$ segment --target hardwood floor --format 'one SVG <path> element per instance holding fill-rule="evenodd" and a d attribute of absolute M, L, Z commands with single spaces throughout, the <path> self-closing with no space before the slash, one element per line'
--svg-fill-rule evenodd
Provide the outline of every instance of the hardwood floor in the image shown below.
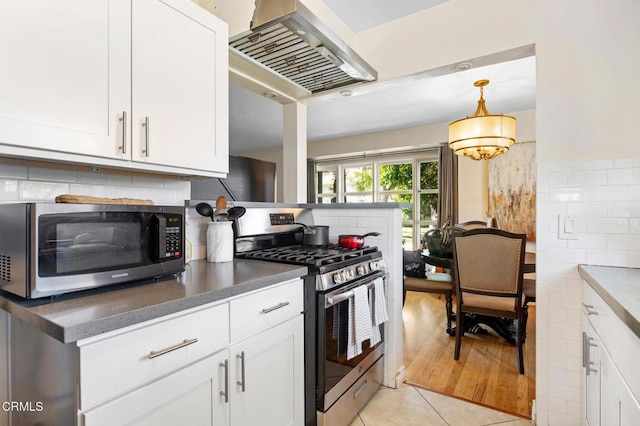
<path fill-rule="evenodd" d="M 448 336 L 445 331 L 446 325 L 444 298 L 435 294 L 408 292 L 403 312 L 404 364 L 407 370 L 407 382 L 429 390 L 453 396 L 507 412 L 531 418 L 531 403 L 535 397 L 535 305 L 530 305 L 526 341 L 524 345 L 525 375 L 519 375 L 517 368 L 515 346 L 509 344 L 492 331 L 487 334 L 465 334 L 462 341 L 460 358 L 457 362 L 453 358 L 455 343 L 455 337 Z"/>

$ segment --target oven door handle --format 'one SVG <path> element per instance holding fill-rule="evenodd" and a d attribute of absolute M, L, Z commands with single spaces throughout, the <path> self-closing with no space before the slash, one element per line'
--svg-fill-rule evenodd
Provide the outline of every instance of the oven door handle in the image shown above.
<path fill-rule="evenodd" d="M 326 309 L 335 305 L 351 298 L 354 294 L 353 290 L 349 290 L 347 291 L 336 292 L 333 294 L 327 294 L 325 297 L 325 309 Z M 368 277 L 367 288 L 370 289 L 374 286 L 374 281 L 378 278 L 385 278 L 389 275 L 385 273 L 378 276 Z M 359 285 L 355 285 L 356 288 Z M 364 284 L 359 284 L 360 285 Z"/>
<path fill-rule="evenodd" d="M 354 295 L 354 290 L 349 290 L 338 294 L 334 296 L 328 296 L 326 299 L 325 307 L 329 307 L 348 299 L 352 298 Z M 374 285 L 373 281 L 365 285 L 367 289 L 371 289 Z"/>

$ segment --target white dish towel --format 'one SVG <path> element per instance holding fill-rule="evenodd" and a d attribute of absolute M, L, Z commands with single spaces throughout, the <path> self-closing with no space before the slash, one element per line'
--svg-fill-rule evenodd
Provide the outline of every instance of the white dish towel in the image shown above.
<path fill-rule="evenodd" d="M 388 320 L 388 316 L 386 306 L 386 298 L 384 292 L 384 283 L 382 278 L 377 278 L 374 282 L 373 301 L 370 300 L 372 331 L 372 336 L 370 342 L 371 348 L 381 341 L 380 325 Z"/>
<path fill-rule="evenodd" d="M 354 295 L 349 301 L 348 330 L 347 361 L 354 358 L 362 353 L 362 342 L 372 337 L 371 316 L 368 297 L 368 289 L 366 285 L 362 285 L 353 289 Z"/>

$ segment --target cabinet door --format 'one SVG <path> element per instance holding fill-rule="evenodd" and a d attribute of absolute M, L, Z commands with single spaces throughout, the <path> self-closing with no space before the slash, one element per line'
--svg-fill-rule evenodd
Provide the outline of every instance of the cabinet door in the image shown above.
<path fill-rule="evenodd" d="M 81 414 L 84 426 L 101 426 L 124 425 L 148 426 L 201 425 L 229 425 L 229 406 L 221 392 L 225 392 L 225 378 L 224 363 L 228 358 L 228 350 L 215 354 L 160 380 L 112 401 Z"/>
<path fill-rule="evenodd" d="M 583 416 L 587 425 L 592 426 L 600 426 L 601 394 L 601 361 L 600 361 L 602 349 L 598 336 L 584 315 L 583 318 L 583 369 L 584 373 L 583 400 Z"/>
<path fill-rule="evenodd" d="M 51 151 L 50 157 L 66 158 L 63 153 L 72 153 L 122 159 L 123 136 L 128 130 L 121 119 L 130 106 L 130 2 L 126 0 L 20 0 L 0 0 L 0 59 L 0 153 L 42 157 L 41 148 Z"/>
<path fill-rule="evenodd" d="M 228 171 L 228 32 L 226 24 L 189 0 L 135 0 L 132 5 L 132 118 L 133 160 L 147 163 L 221 172 Z"/>
<path fill-rule="evenodd" d="M 601 402 L 602 424 L 609 426 L 628 426 L 637 425 L 640 418 L 640 405 L 630 390 L 612 361 L 610 356 L 606 350 L 602 350 L 602 391 Z"/>
<path fill-rule="evenodd" d="M 230 355 L 232 367 L 231 418 L 234 425 L 304 425 L 304 378 L 303 319 L 301 314 L 292 319 L 232 346 Z"/>

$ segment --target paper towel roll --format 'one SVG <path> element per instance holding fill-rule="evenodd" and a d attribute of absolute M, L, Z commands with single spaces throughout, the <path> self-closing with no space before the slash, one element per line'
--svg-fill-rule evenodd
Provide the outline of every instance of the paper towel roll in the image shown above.
<path fill-rule="evenodd" d="M 228 221 L 226 222 L 210 222 L 207 231 L 207 260 L 210 262 L 227 262 L 233 260 L 233 237 L 232 222 Z"/>

